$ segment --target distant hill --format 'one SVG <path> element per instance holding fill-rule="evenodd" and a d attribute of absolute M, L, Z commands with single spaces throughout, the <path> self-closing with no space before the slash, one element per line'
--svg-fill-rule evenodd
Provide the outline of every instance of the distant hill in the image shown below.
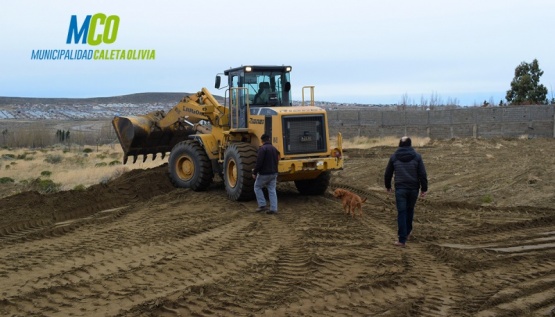
<path fill-rule="evenodd" d="M 148 93 L 138 93 L 118 96 L 106 97 L 80 98 L 42 98 L 20 97 L 0 97 L 0 105 L 11 105 L 34 104 L 69 105 L 68 104 L 76 105 L 85 104 L 100 104 L 121 103 L 140 104 L 147 103 L 151 104 L 156 103 L 176 103 L 185 96 L 192 94 L 192 93 L 159 92 L 158 92 L 152 92 Z M 218 100 L 222 100 L 223 98 L 215 95 L 214 97 Z"/>

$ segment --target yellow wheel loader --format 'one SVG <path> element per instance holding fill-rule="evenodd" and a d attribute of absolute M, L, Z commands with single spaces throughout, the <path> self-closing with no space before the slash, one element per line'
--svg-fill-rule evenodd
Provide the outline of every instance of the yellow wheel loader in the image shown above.
<path fill-rule="evenodd" d="M 230 199 L 244 201 L 254 199 L 254 181 L 250 172 L 255 166 L 258 148 L 262 143 L 260 137 L 265 133 L 271 136 L 272 144 L 281 152 L 278 181 L 293 181 L 301 194 L 316 195 L 325 193 L 330 183 L 330 171 L 342 169 L 344 164 L 341 133 L 337 135 L 336 145 L 331 145 L 326 111 L 314 105 L 314 86 L 302 87 L 302 102 L 300 106 L 292 106 L 290 76 L 291 66 L 242 66 L 224 71 L 228 84 L 221 88 L 222 76 L 216 75 L 215 89 L 226 89 L 222 105 L 205 87 L 195 94 L 185 97 L 167 113 L 159 111 L 139 116 L 115 117 L 112 123 L 124 152 L 124 165 L 131 156 L 134 164 L 138 156 L 143 155 L 143 162 L 150 153 L 154 160 L 159 153 L 163 159 L 169 151 L 168 167 L 171 180 L 175 186 L 200 191 L 207 190 L 217 173 L 224 179 L 226 191 Z M 305 103 L 305 91 L 309 96 Z"/>

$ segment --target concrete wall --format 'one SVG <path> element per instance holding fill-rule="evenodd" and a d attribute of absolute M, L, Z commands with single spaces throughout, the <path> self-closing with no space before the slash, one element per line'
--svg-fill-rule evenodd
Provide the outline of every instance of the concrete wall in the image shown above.
<path fill-rule="evenodd" d="M 555 109 L 553 105 L 539 105 L 535 106 L 471 108 L 428 110 L 411 109 L 404 111 L 374 109 L 352 110 L 329 110 L 328 115 L 331 135 L 341 132 L 345 138 L 357 136 L 377 137 L 409 135 L 413 136 L 428 137 L 435 139 L 465 138 L 518 137 L 525 135 L 532 138 L 536 137 L 549 138 L 555 137 L 555 123 L 554 119 Z"/>

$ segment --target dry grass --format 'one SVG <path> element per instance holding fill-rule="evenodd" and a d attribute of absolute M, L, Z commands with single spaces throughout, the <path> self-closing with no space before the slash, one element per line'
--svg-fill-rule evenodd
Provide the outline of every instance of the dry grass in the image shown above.
<path fill-rule="evenodd" d="M 134 165 L 131 160 L 125 165 L 121 165 L 123 154 L 120 145 L 101 145 L 103 146 L 78 147 L 68 148 L 64 146 L 57 146 L 41 149 L 20 148 L 16 149 L 0 149 L 0 179 L 5 183 L 12 184 L 20 190 L 28 190 L 29 186 L 20 186 L 31 183 L 44 182 L 51 185 L 56 184 L 55 190 L 66 190 L 84 188 L 110 180 L 132 169 L 146 169 L 156 167 L 167 162 L 167 157 L 163 160 L 159 158 L 153 161 L 150 156 L 143 164 L 141 156 Z M 343 140 L 343 147 L 365 149 L 381 146 L 398 146 L 399 139 L 395 137 L 376 138 L 357 137 Z M 414 147 L 424 146 L 429 142 L 429 138 L 416 138 L 412 138 Z M 6 182 L 7 178 L 14 182 Z M 332 140 L 333 145 L 336 140 Z"/>
<path fill-rule="evenodd" d="M 60 185 L 59 190 L 66 190 L 86 187 L 106 181 L 132 169 L 145 169 L 158 166 L 166 162 L 168 158 L 164 160 L 158 159 L 154 161 L 150 158 L 143 164 L 141 156 L 134 165 L 129 162 L 125 165 L 121 165 L 123 154 L 120 145 L 103 145 L 105 146 L 77 147 L 70 150 L 60 146 L 43 149 L 0 149 L 0 173 L 3 178 L 10 178 L 14 180 L 14 184 L 29 182 L 36 179 L 49 180 Z"/>

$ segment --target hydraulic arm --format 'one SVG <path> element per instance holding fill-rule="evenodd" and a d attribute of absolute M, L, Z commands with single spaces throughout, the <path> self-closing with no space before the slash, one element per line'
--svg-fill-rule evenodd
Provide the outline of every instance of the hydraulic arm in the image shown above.
<path fill-rule="evenodd" d="M 159 152 L 163 159 L 167 152 L 170 152 L 174 145 L 185 139 L 190 135 L 198 133 L 207 133 L 207 129 L 197 123 L 207 121 L 213 127 L 224 129 L 229 125 L 229 118 L 225 107 L 220 104 L 205 87 L 199 92 L 185 97 L 168 112 L 158 111 L 138 116 L 114 117 L 112 123 L 121 145 L 124 153 L 124 165 L 127 161 L 129 156 L 133 156 L 133 162 L 136 162 L 138 156 L 143 154 L 143 161 L 146 161 L 147 155 L 152 154 L 154 160 Z"/>

